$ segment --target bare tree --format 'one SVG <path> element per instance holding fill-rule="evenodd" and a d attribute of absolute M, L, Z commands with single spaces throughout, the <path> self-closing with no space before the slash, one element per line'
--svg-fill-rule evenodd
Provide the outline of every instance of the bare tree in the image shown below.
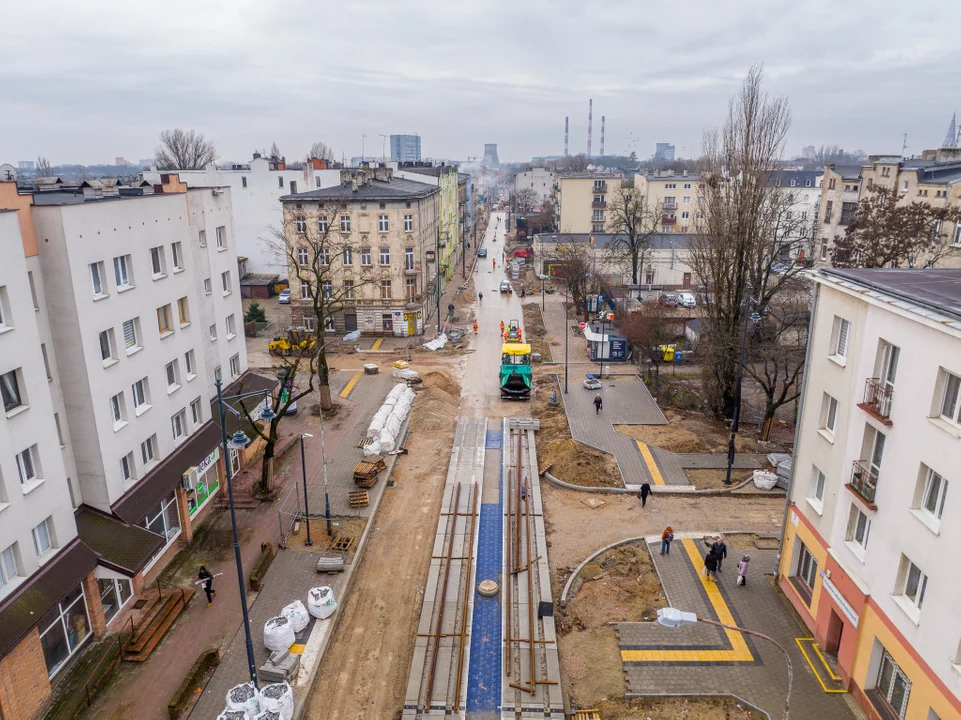
<path fill-rule="evenodd" d="M 545 199 L 538 208 L 537 214 L 532 217 L 531 222 L 533 226 L 537 228 L 536 232 L 540 233 L 553 231 L 554 226 L 554 207 L 549 199 Z"/>
<path fill-rule="evenodd" d="M 557 162 L 556 167 L 559 170 L 569 172 L 585 172 L 590 164 L 588 157 L 583 153 L 567 157 Z"/>
<path fill-rule="evenodd" d="M 832 164 L 839 165 L 861 165 L 865 163 L 867 159 L 867 155 L 861 150 L 850 152 L 844 150 L 841 146 L 834 144 L 832 145 L 822 145 L 817 149 L 813 158 L 806 159 L 803 164 L 806 169 L 822 169 L 827 166 Z"/>
<path fill-rule="evenodd" d="M 315 158 L 331 162 L 334 160 L 334 155 L 332 149 L 323 142 L 318 141 L 312 144 L 309 152 L 308 159 Z"/>
<path fill-rule="evenodd" d="M 561 236 L 551 249 L 546 251 L 543 260 L 552 274 L 565 280 L 569 286 L 570 298 L 573 305 L 581 313 L 585 323 L 589 318 L 587 297 L 595 289 L 594 263 L 589 246 L 585 243 L 576 241 L 570 236 Z"/>
<path fill-rule="evenodd" d="M 731 100 L 723 129 L 705 130 L 703 148 L 703 168 L 698 186 L 699 202 L 704 218 L 691 244 L 691 263 L 698 282 L 706 288 L 705 301 L 707 332 L 705 372 L 702 379 L 708 406 L 719 415 L 731 416 L 739 399 L 736 380 L 741 336 L 749 284 L 753 285 L 754 310 L 763 314 L 775 296 L 802 268 L 791 263 L 802 245 L 811 241 L 806 233 L 798 231 L 799 214 L 791 210 L 795 198 L 774 185 L 771 178 L 779 163 L 790 122 L 790 111 L 786 98 L 769 98 L 762 88 L 762 68 L 755 65 L 749 72 L 738 95 Z"/>
<path fill-rule="evenodd" d="M 634 184 L 633 180 L 628 179 L 623 181 L 605 205 L 608 217 L 607 228 L 614 236 L 609 246 L 608 252 L 610 261 L 614 264 L 624 263 L 629 265 L 631 269 L 632 284 L 638 284 L 639 278 L 652 237 L 657 231 L 661 213 L 661 206 L 649 207 L 646 198 Z"/>
<path fill-rule="evenodd" d="M 179 128 L 172 130 L 165 130 L 160 133 L 161 144 L 155 149 L 155 159 L 158 170 L 193 170 L 202 169 L 217 160 L 216 144 L 212 141 L 206 140 L 203 134 L 192 130 L 186 131 Z"/>
<path fill-rule="evenodd" d="M 45 156 L 39 156 L 36 161 L 36 165 L 35 169 L 37 177 L 48 177 L 53 175 L 52 165 Z"/>
<path fill-rule="evenodd" d="M 287 264 L 289 277 L 297 282 L 291 282 L 294 306 L 301 309 L 305 317 L 312 317 L 317 336 L 323 339 L 325 329 L 332 325 L 335 314 L 359 298 L 363 287 L 376 284 L 380 278 L 374 274 L 373 266 L 361 265 L 359 273 L 355 269 L 359 263 L 359 249 L 350 239 L 350 233 L 340 233 L 340 226 L 335 224 L 347 207 L 346 201 L 333 201 L 306 209 L 299 209 L 290 204 L 285 204 L 283 230 L 272 228 L 272 237 L 269 242 L 274 253 Z M 329 410 L 332 405 L 326 343 L 321 343 L 317 350 L 316 368 L 322 410 Z"/>
<path fill-rule="evenodd" d="M 660 346 L 673 342 L 677 338 L 679 321 L 666 306 L 652 300 L 642 304 L 641 309 L 633 312 L 618 314 L 618 329 L 630 344 L 635 356 L 651 364 L 655 370 L 655 378 L 659 378 L 659 368 L 663 361 L 663 351 Z"/>
<path fill-rule="evenodd" d="M 275 158 L 279 158 L 281 154 L 278 144 L 274 141 L 271 146 L 269 153 L 270 157 Z"/>
<path fill-rule="evenodd" d="M 909 267 L 931 267 L 948 254 L 957 250 L 945 241 L 944 223 L 958 223 L 961 213 L 957 208 L 939 207 L 916 201 L 902 203 L 905 196 L 895 189 L 874 185 L 860 201 L 854 221 L 847 225 L 844 235 L 836 237 L 831 262 L 838 267 L 888 268 Z"/>
<path fill-rule="evenodd" d="M 515 201 L 517 213 L 525 215 L 530 213 L 536 208 L 537 198 L 537 192 L 532 188 L 525 187 L 518 189 L 515 193 Z"/>

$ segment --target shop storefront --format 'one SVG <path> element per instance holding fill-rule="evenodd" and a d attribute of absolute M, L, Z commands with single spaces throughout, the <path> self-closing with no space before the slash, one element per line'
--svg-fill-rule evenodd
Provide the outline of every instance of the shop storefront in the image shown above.
<path fill-rule="evenodd" d="M 140 524 L 144 528 L 165 538 L 165 542 L 150 559 L 145 570 L 151 566 L 177 538 L 181 532 L 181 522 L 178 510 L 175 491 L 171 490 L 144 518 Z"/>
<path fill-rule="evenodd" d="M 191 519 L 204 507 L 211 497 L 216 494 L 220 486 L 220 479 L 217 464 L 220 457 L 220 450 L 217 446 L 213 451 L 202 460 L 195 468 L 191 468 L 184 476 L 184 487 L 187 495 L 188 511 Z"/>
<path fill-rule="evenodd" d="M 66 662 L 91 635 L 90 623 L 82 584 L 78 583 L 67 594 L 62 601 L 53 606 L 41 619 L 37 627 L 49 677 L 53 677 L 63 666 Z"/>

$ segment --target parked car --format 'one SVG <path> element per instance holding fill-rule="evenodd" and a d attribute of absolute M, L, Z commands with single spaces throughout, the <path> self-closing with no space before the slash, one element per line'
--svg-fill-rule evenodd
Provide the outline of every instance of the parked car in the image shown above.
<path fill-rule="evenodd" d="M 602 385 L 601 381 L 592 375 L 588 374 L 587 378 L 583 382 L 583 387 L 589 390 L 602 390 Z"/>
<path fill-rule="evenodd" d="M 477 256 L 480 258 L 486 258 L 487 256 L 487 249 L 483 247 L 482 247 L 477 250 Z"/>
<path fill-rule="evenodd" d="M 499 290 L 502 294 L 506 293 L 509 294 L 512 292 L 511 283 L 507 280 L 502 280 L 500 284 Z"/>
<path fill-rule="evenodd" d="M 658 303 L 664 306 L 669 307 L 677 307 L 678 303 L 678 299 L 677 295 L 670 293 L 662 293 L 658 298 Z"/>
<path fill-rule="evenodd" d="M 686 292 L 680 292 L 677 297 L 677 303 L 680 307 L 687 308 L 692 308 L 696 307 L 696 298 L 692 293 Z"/>
<path fill-rule="evenodd" d="M 283 290 L 279 293 L 278 300 L 278 304 L 290 304 L 290 289 L 288 288 Z"/>

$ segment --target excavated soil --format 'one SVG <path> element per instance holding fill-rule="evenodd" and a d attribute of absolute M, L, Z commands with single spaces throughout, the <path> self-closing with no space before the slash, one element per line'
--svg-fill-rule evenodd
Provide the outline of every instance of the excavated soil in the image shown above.
<path fill-rule="evenodd" d="M 668 425 L 618 425 L 614 428 L 620 433 L 657 447 L 677 453 L 695 453 L 700 452 L 727 453 L 730 434 L 729 427 L 701 413 L 674 409 L 665 409 L 664 414 L 668 421 Z M 740 453 L 757 453 L 765 451 L 759 447 L 757 439 L 739 433 L 736 439 L 736 450 Z"/>
<path fill-rule="evenodd" d="M 539 307 L 536 302 L 523 304 L 524 326 L 527 334 L 526 339 L 532 346 L 532 351 L 541 354 L 543 361 L 547 362 L 552 361 L 552 355 L 543 318 Z"/>
<path fill-rule="evenodd" d="M 737 700 L 729 697 L 672 697 L 668 698 L 641 698 L 630 700 L 603 700 L 595 706 L 600 712 L 604 720 L 760 720 L 766 716 L 740 704 Z"/>
<path fill-rule="evenodd" d="M 445 374 L 434 370 L 423 375 L 423 384 L 416 391 L 417 395 L 413 407 L 420 411 L 412 414 L 410 428 L 412 433 L 432 433 L 443 430 L 450 430 L 455 426 L 458 413 L 460 388 Z"/>
<path fill-rule="evenodd" d="M 690 481 L 697 489 L 725 489 L 724 481 L 726 477 L 726 469 L 686 469 L 685 473 Z M 753 470 L 736 469 L 732 469 L 732 483 L 735 485 L 744 480 L 751 477 L 753 473 Z"/>

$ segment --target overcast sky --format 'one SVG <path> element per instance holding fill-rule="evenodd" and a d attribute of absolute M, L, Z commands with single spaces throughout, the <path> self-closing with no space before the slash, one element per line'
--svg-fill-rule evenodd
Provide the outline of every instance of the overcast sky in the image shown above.
<path fill-rule="evenodd" d="M 195 128 L 216 140 L 221 159 L 243 161 L 275 140 L 289 159 L 303 157 L 315 139 L 329 143 L 339 156 L 359 155 L 365 133 L 367 155 L 382 153 L 381 133 L 419 133 L 425 156 L 460 159 L 482 155 L 484 142 L 497 142 L 501 161 L 563 153 L 563 117 L 570 115 L 570 152 L 586 151 L 588 97 L 594 100 L 594 154 L 600 150 L 600 115 L 607 115 L 606 152 L 650 156 L 656 141 L 675 142 L 678 156 L 697 155 L 703 127 L 722 123 L 726 105 L 752 63 L 763 62 L 768 91 L 789 97 L 793 115 L 787 154 L 798 154 L 803 145 L 829 143 L 873 153 L 897 153 L 907 132 L 908 154 L 941 144 L 953 111 L 961 102 L 960 3 L 955 0 L 924 7 L 899 0 L 675 0 L 671 1 L 465 0 L 283 0 L 176 0 L 100 3 L 4 1 L 0 18 L 0 163 L 46 156 L 55 164 L 109 162 L 118 155 L 134 161 L 152 156 L 162 128 Z"/>

